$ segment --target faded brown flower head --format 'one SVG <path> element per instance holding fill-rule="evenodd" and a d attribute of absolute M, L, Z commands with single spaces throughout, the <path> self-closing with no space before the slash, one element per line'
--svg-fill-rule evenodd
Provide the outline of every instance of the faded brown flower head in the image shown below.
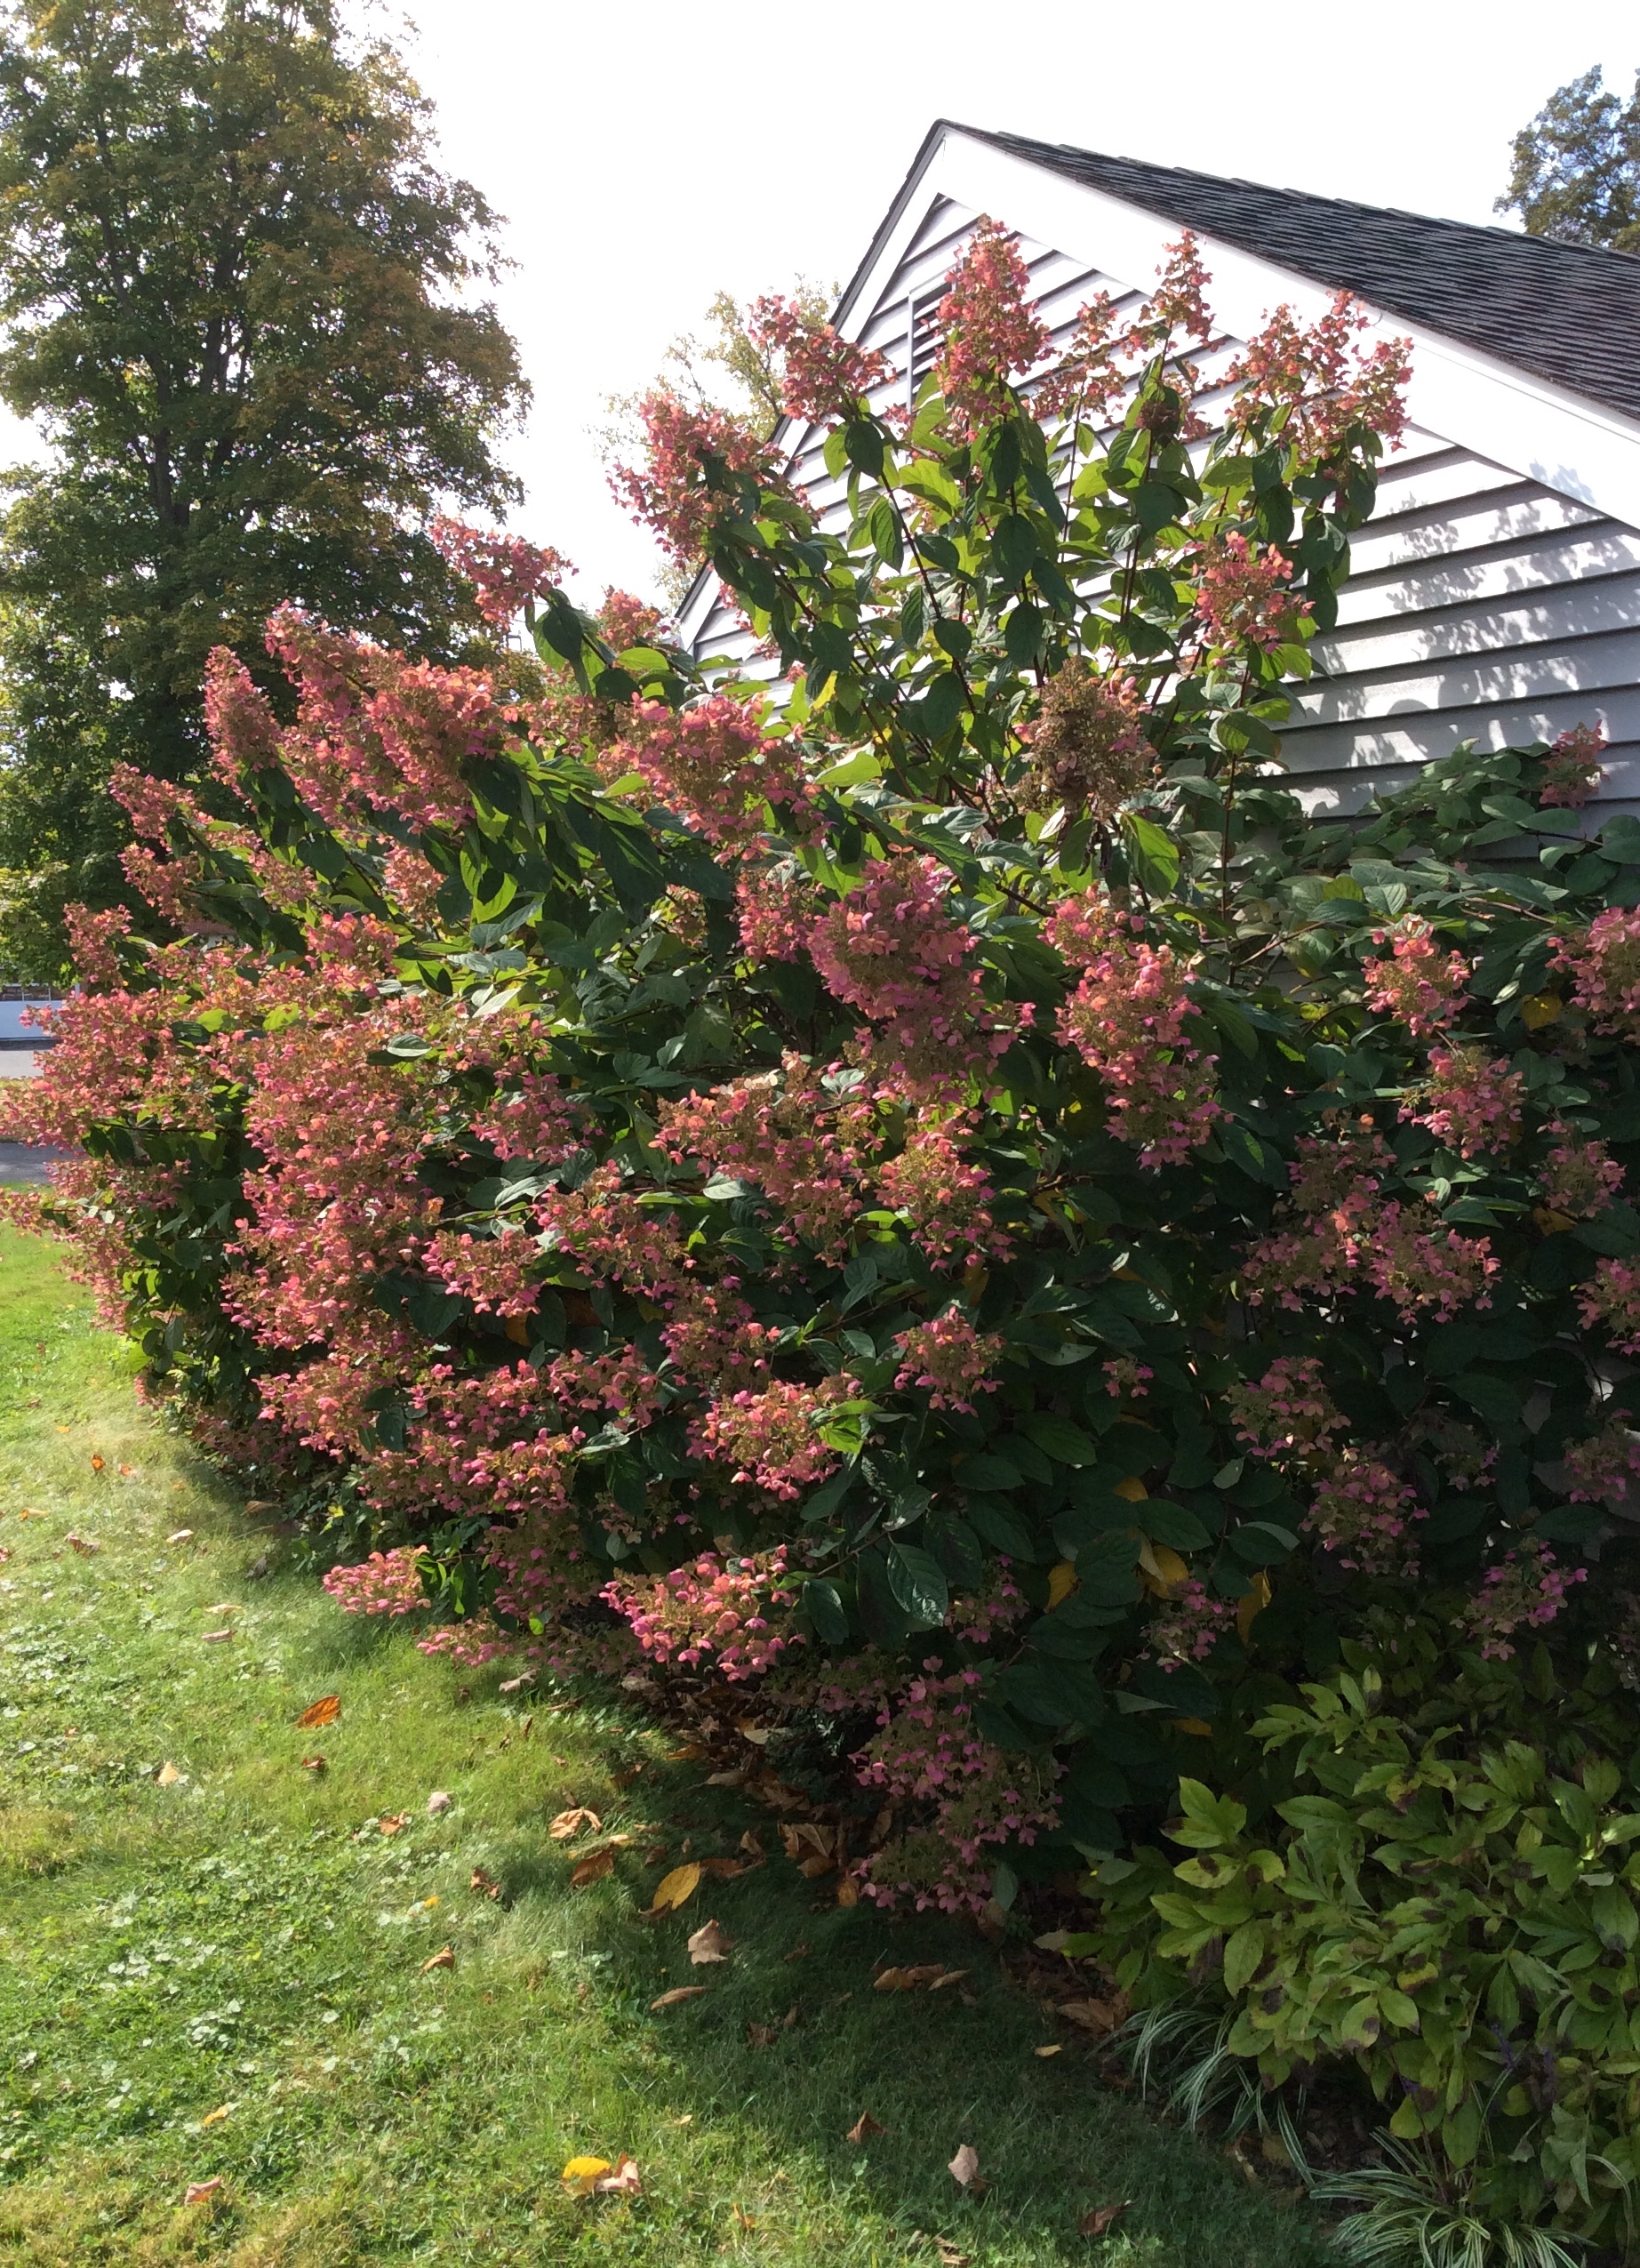
<path fill-rule="evenodd" d="M 1035 798 L 1044 806 L 1060 803 L 1072 812 L 1089 811 L 1094 818 L 1106 822 L 1155 771 L 1156 755 L 1143 731 L 1144 709 L 1140 690 L 1130 677 L 1098 677 L 1079 656 L 1071 658 L 1045 688 L 1039 716 L 1029 733 L 1033 761 L 1030 784 Z"/>

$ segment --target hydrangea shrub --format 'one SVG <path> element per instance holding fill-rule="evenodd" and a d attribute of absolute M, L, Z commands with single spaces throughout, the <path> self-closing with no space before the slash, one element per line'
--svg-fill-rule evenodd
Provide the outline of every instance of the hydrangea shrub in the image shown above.
<path fill-rule="evenodd" d="M 1482 1639 L 1621 1644 L 1621 1586 L 1579 1580 L 1622 1526 L 1640 1311 L 1640 1219 L 1626 1194 L 1640 1153 L 1640 826 L 1584 834 L 1599 741 L 1452 756 L 1347 826 L 1311 813 L 1281 773 L 1280 731 L 1401 421 L 1405 357 L 1343 301 L 1308 332 L 1282 309 L 1233 361 L 1219 345 L 1188 238 L 1136 315 L 1095 301 L 1054 360 L 1014 244 L 988 222 L 955 266 L 938 368 L 900 415 L 873 359 L 781 302 L 759 314 L 842 500 L 821 509 L 758 449 L 667 397 L 645 405 L 652 457 L 619 487 L 679 558 L 705 551 L 757 648 L 754 675 L 693 664 L 635 599 L 578 612 L 555 554 L 466 529 L 442 531 L 498 621 L 520 615 L 551 676 L 539 701 L 339 636 L 288 608 L 268 628 L 291 695 L 277 712 L 226 654 L 211 670 L 215 778 L 197 795 L 122 774 L 154 934 L 83 919 L 80 991 L 12 1127 L 76 1149 L 41 1206 L 203 1434 L 297 1502 L 343 1507 L 342 1604 L 391 1615 L 428 1600 L 430 1646 L 614 1674 L 642 1665 L 757 1685 L 768 1707 L 844 1715 L 866 1783 L 891 1793 L 904 1832 L 861 1865 L 871 1895 L 972 1909 L 1023 1871 L 1117 1847 L 1211 1753 L 1228 1771 L 1292 1678 L 1325 1669 L 1366 1612 L 1434 1599 Z"/>

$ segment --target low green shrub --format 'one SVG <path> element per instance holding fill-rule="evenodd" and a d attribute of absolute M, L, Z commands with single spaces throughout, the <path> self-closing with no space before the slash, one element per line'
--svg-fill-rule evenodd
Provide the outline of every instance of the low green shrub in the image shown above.
<path fill-rule="evenodd" d="M 1228 2019 L 1219 2038 L 1272 2089 L 1351 2065 L 1368 2081 L 1394 2135 L 1431 2169 L 1433 2190 L 1483 2223 L 1528 2227 L 1540 2223 L 1606 2243 L 1635 2234 L 1640 2159 L 1640 1754 L 1608 1670 L 1563 1690 L 1542 1648 L 1523 1679 L 1508 1665 L 1444 1654 L 1424 1624 L 1378 1661 L 1351 1644 L 1348 1665 L 1272 1709 L 1251 1728 L 1268 1759 L 1268 1777 L 1252 1804 L 1182 1777 L 1180 1814 L 1164 1831 L 1183 1858 L 1148 1846 L 1097 1870 L 1100 1929 L 1078 1946 L 1107 1955 L 1129 1991 L 1152 2008 L 1187 1994 Z"/>

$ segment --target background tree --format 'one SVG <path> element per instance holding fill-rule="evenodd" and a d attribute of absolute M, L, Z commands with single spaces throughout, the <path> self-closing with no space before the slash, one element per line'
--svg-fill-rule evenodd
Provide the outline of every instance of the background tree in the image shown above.
<path fill-rule="evenodd" d="M 1527 232 L 1566 243 L 1629 252 L 1640 251 L 1640 77 L 1628 101 L 1604 88 L 1598 65 L 1556 91 L 1531 123 L 1515 137 L 1509 188 L 1493 209 L 1520 213 Z"/>
<path fill-rule="evenodd" d="M 0 541 L 0 669 L 4 669 L 5 763 L 0 776 L 0 866 L 9 870 L 0 957 L 38 974 L 55 964 L 62 902 L 119 897 L 124 821 L 102 790 L 116 761 L 175 781 L 193 773 L 203 754 L 199 692 L 205 653 L 225 641 L 260 669 L 262 624 L 288 597 L 338 624 L 438 656 L 459 649 L 478 620 L 419 525 L 441 500 L 497 512 L 516 493 L 492 443 L 527 397 L 512 339 L 475 289 L 494 274 L 494 216 L 476 188 L 443 174 L 433 159 L 427 104 L 388 46 L 349 44 L 327 0 L 15 0 L 0 22 L 0 399 L 41 426 L 53 450 L 47 466 L 14 472 Z"/>

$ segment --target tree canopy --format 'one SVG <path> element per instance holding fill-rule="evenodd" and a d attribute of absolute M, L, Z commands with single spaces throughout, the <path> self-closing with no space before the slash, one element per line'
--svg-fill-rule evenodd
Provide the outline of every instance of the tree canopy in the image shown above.
<path fill-rule="evenodd" d="M 273 605 L 290 597 L 341 627 L 446 654 L 476 620 L 419 525 L 441 501 L 500 510 L 516 493 L 492 444 L 527 397 L 513 341 L 482 292 L 495 271 L 494 215 L 476 188 L 440 171 L 430 142 L 428 107 L 390 48 L 349 44 L 325 0 L 18 0 L 0 20 L 0 398 L 44 429 L 52 461 L 15 474 L 0 545 L 0 649 L 9 707 L 9 774 L 0 785 L 0 865 L 32 875 L 37 914 L 67 897 L 107 898 L 122 829 L 100 789 L 115 761 L 174 780 L 191 773 L 204 751 L 198 692 L 205 653 L 224 640 L 260 665 L 261 628 Z"/>
<path fill-rule="evenodd" d="M 1640 251 L 1640 76 L 1628 100 L 1604 87 L 1601 68 L 1596 66 L 1556 91 L 1529 124 L 1515 137 L 1509 188 L 1493 209 L 1519 212 L 1527 232 L 1566 243 L 1629 252 Z"/>

